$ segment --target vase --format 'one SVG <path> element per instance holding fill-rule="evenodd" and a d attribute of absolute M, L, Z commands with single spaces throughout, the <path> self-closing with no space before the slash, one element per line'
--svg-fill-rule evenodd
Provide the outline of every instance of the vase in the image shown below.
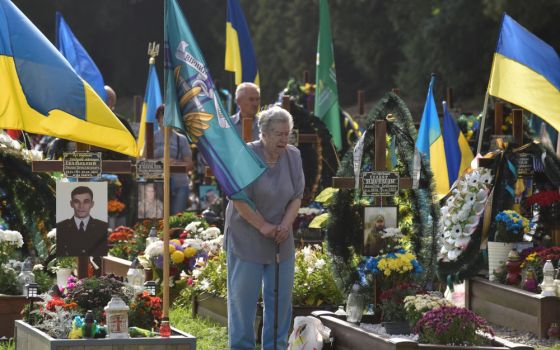
<path fill-rule="evenodd" d="M 406 321 L 393 321 L 391 322 L 382 322 L 382 325 L 387 333 L 393 335 L 406 334 L 410 334 L 411 332 L 410 326 L 408 322 Z"/>
<path fill-rule="evenodd" d="M 56 270 L 57 284 L 60 288 L 66 288 L 67 284 L 67 278 L 71 276 L 72 270 L 73 269 L 67 268 L 60 268 Z"/>
<path fill-rule="evenodd" d="M 505 263 L 507 260 L 508 253 L 515 247 L 515 243 L 510 243 L 496 242 L 488 241 L 488 263 L 489 281 L 495 281 L 494 271 L 499 269 L 501 265 Z"/>

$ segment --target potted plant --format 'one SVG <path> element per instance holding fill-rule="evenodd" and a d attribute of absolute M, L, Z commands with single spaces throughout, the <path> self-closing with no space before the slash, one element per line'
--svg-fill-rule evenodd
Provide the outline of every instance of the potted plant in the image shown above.
<path fill-rule="evenodd" d="M 512 249 L 519 249 L 518 243 L 523 242 L 524 235 L 529 232 L 529 220 L 512 210 L 505 210 L 498 213 L 495 218 L 496 230 L 494 241 L 488 241 L 488 258 L 490 279 L 491 281 L 495 280 L 494 272 L 497 271 L 499 266 L 507 260 L 507 256 Z"/>
<path fill-rule="evenodd" d="M 381 303 L 383 326 L 388 334 L 410 334 L 410 328 L 406 316 L 406 312 L 404 300 L 407 296 L 412 296 L 423 292 L 421 287 L 414 283 L 405 282 L 397 284 L 393 287 L 382 292 L 379 298 Z"/>
<path fill-rule="evenodd" d="M 23 240 L 22 236 L 19 232 L 5 229 L 0 229 L 0 294 L 14 295 L 18 293 L 17 286 L 17 274 L 12 264 L 8 264 L 10 260 L 16 257 L 16 250 L 23 246 Z"/>
<path fill-rule="evenodd" d="M 292 304 L 296 307 L 302 307 L 310 309 L 326 308 L 335 310 L 337 305 L 343 302 L 344 298 L 341 291 L 337 286 L 332 273 L 332 256 L 327 252 L 326 242 L 323 246 L 317 245 L 310 245 L 306 246 L 301 249 L 296 250 L 295 261 L 294 286 L 292 294 Z"/>
<path fill-rule="evenodd" d="M 443 306 L 453 306 L 452 302 L 446 299 L 438 292 L 429 292 L 425 294 L 412 295 L 404 297 L 404 303 L 405 317 L 411 327 L 414 328 L 416 324 L 423 316 L 427 312 Z"/>
<path fill-rule="evenodd" d="M 419 341 L 423 343 L 449 345 L 476 346 L 481 345 L 491 345 L 491 339 L 480 334 L 486 334 L 493 337 L 494 334 L 492 329 L 483 318 L 478 316 L 473 312 L 465 308 L 461 308 L 453 306 L 444 306 L 429 311 L 424 314 L 416 324 L 414 331 L 419 334 Z"/>

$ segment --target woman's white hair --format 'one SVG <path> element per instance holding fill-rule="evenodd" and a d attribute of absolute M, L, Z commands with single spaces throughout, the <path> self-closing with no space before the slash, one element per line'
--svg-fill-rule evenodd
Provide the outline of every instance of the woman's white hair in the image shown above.
<path fill-rule="evenodd" d="M 278 106 L 273 106 L 261 111 L 258 115 L 258 125 L 260 133 L 267 132 L 271 131 L 273 123 L 288 123 L 291 132 L 293 125 L 293 118 L 291 114 L 286 110 Z"/>

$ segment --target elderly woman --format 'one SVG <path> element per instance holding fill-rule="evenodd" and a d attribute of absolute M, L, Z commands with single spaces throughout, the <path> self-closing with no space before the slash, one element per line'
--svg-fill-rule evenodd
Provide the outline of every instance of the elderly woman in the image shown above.
<path fill-rule="evenodd" d="M 304 189 L 304 177 L 300 152 L 296 147 L 288 144 L 288 136 L 293 126 L 292 116 L 285 110 L 279 107 L 273 107 L 260 113 L 259 120 L 260 139 L 247 145 L 267 164 L 268 169 L 244 191 L 255 205 L 254 209 L 244 201 L 234 200 L 230 201 L 226 210 L 225 243 L 227 254 L 228 278 L 227 282 L 228 294 L 228 324 L 230 349 L 255 349 L 255 337 L 253 325 L 255 320 L 257 303 L 261 289 L 264 302 L 264 318 L 262 334 L 262 345 L 264 349 L 272 349 L 274 340 L 274 316 L 275 254 L 275 245 L 279 244 L 280 257 L 279 272 L 277 349 L 286 349 L 288 332 L 291 320 L 291 304 L 294 275 L 294 243 L 292 231 L 292 224 L 297 215 Z"/>

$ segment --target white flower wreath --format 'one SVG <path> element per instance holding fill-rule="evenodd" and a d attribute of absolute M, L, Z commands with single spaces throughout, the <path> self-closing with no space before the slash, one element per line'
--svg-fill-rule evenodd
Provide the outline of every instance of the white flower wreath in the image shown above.
<path fill-rule="evenodd" d="M 476 231 L 480 217 L 484 211 L 485 205 L 488 198 L 489 191 L 492 180 L 492 176 L 490 170 L 485 168 L 479 168 L 463 176 L 458 182 L 451 195 L 447 200 L 445 205 L 441 209 L 440 231 L 441 233 L 439 241 L 441 246 L 438 256 L 438 259 L 446 262 L 455 261 L 468 246 L 471 239 L 471 235 Z"/>

